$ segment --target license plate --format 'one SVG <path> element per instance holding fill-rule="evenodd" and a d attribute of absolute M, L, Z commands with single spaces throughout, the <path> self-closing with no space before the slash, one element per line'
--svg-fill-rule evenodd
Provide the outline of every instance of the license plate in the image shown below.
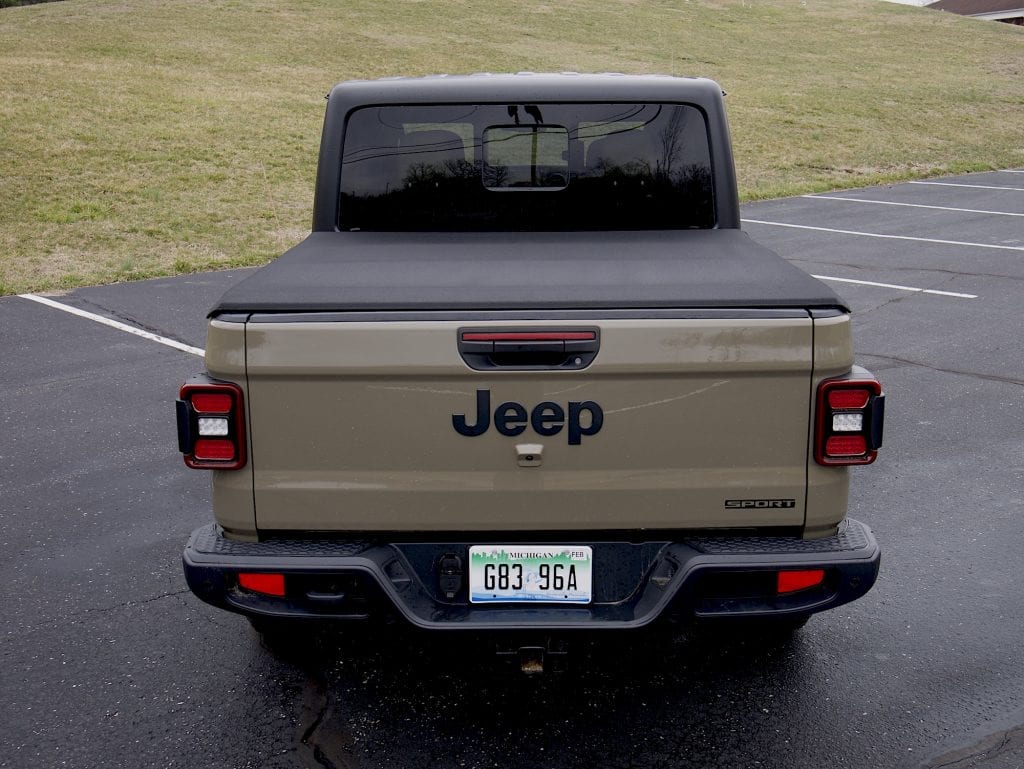
<path fill-rule="evenodd" d="M 529 602 L 547 602 L 589 604 L 592 597 L 592 548 L 588 546 L 478 545 L 469 548 L 469 577 L 470 599 L 472 603 Z"/>

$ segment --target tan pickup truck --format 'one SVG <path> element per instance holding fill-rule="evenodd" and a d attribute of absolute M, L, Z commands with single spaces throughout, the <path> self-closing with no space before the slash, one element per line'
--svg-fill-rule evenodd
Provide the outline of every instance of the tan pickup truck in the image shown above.
<path fill-rule="evenodd" d="M 355 620 L 388 615 L 428 629 L 510 629 L 637 628 L 664 618 L 759 618 L 786 628 L 868 592 L 876 578 L 880 551 L 867 526 L 847 517 L 849 466 L 871 464 L 881 444 L 884 396 L 872 374 L 854 365 L 848 307 L 828 288 L 749 239 L 740 229 L 737 190 L 721 89 L 709 80 L 654 77 L 521 74 L 348 82 L 329 95 L 319 161 L 312 233 L 303 242 L 229 290 L 210 312 L 205 372 L 183 385 L 177 405 L 180 450 L 188 467 L 212 470 L 214 522 L 194 532 L 183 554 L 187 581 L 197 596 L 269 629 L 310 619 Z"/>

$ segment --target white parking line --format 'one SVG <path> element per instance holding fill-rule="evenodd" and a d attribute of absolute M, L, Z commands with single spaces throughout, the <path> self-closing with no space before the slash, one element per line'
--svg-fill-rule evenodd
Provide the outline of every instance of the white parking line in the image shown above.
<path fill-rule="evenodd" d="M 907 207 L 982 214 L 998 216 L 1024 217 L 1024 213 L 1003 212 L 930 205 L 874 200 L 863 199 L 826 195 L 802 195 L 803 198 L 818 200 L 832 200 L 883 205 Z"/>
<path fill-rule="evenodd" d="M 740 219 L 744 223 L 748 223 L 807 230 L 866 237 L 931 243 L 948 245 L 1016 251 L 1024 253 L 1024 247 L 956 241 L 874 233 L 784 223 L 749 219 Z"/>
<path fill-rule="evenodd" d="M 922 185 L 969 188 L 997 190 L 1024 192 L 1024 188 L 1008 187 L 1004 186 L 992 185 L 966 184 L 960 183 L 936 182 L 918 181 L 906 182 L 912 185 Z"/>
<path fill-rule="evenodd" d="M 911 292 L 925 293 L 929 294 L 959 298 L 972 299 L 978 298 L 978 295 L 945 291 L 877 282 L 818 275 L 811 276 L 821 280 L 847 283 L 877 287 L 888 288 Z"/>
<path fill-rule="evenodd" d="M 32 294 L 21 294 L 20 297 L 73 315 L 91 320 L 127 333 L 141 337 L 184 352 L 202 357 L 206 354 L 203 349 L 191 346 L 144 330 L 127 324 L 54 301 L 45 297 Z"/>
<path fill-rule="evenodd" d="M 1002 173 L 1024 174 L 1024 170 L 1018 169 L 1004 169 L 998 172 Z"/>

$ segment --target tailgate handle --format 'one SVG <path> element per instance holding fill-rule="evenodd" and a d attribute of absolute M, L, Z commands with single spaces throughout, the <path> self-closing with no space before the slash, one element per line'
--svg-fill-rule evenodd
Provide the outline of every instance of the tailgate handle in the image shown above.
<path fill-rule="evenodd" d="M 598 353 L 600 345 L 599 329 L 593 328 L 573 328 L 569 329 L 530 329 L 514 330 L 460 329 L 458 335 L 458 347 L 460 355 L 467 365 L 476 370 L 536 370 L 559 369 L 578 370 L 588 367 Z"/>

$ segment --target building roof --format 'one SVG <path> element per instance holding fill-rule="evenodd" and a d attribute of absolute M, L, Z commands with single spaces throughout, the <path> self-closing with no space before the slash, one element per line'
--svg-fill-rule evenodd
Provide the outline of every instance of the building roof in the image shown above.
<path fill-rule="evenodd" d="M 931 9 L 946 11 L 967 16 L 997 13 L 1005 13 L 1019 10 L 1024 14 L 1024 0 L 938 0 L 926 6 Z"/>

